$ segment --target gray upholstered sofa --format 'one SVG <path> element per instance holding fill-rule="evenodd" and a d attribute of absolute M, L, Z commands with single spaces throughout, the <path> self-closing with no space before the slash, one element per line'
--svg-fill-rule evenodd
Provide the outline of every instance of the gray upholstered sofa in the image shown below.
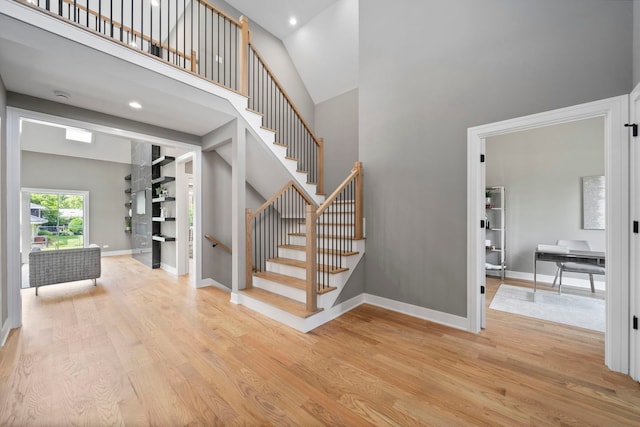
<path fill-rule="evenodd" d="M 94 280 L 94 286 L 98 284 L 96 280 L 101 274 L 101 251 L 100 247 L 89 247 L 85 248 L 45 251 L 37 251 L 29 253 L 29 276 L 30 286 L 36 288 L 36 295 L 38 295 L 38 287 L 48 285 L 90 279 Z"/>

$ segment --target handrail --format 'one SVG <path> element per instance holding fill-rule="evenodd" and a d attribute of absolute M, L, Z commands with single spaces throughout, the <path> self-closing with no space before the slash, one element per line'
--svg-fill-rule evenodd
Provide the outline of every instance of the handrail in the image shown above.
<path fill-rule="evenodd" d="M 287 154 L 290 159 L 296 160 L 300 171 L 308 173 L 308 180 L 316 185 L 316 191 L 319 195 L 324 194 L 324 140 L 316 136 L 296 105 L 265 60 L 252 42 L 249 35 L 249 55 L 247 55 L 247 93 L 250 99 L 250 108 L 263 114 L 268 127 L 277 132 L 280 143 L 287 147 Z M 243 66 L 243 79 L 245 69 Z"/>
<path fill-rule="evenodd" d="M 363 171 L 361 162 L 356 162 L 349 175 L 315 212 L 316 230 L 323 230 L 318 239 L 323 249 L 317 252 L 318 262 L 324 267 L 317 273 L 318 279 L 317 284 L 319 292 L 331 288 L 331 274 L 343 271 L 346 267 L 343 257 L 353 254 L 353 241 L 364 239 L 363 218 Z"/>
<path fill-rule="evenodd" d="M 322 204 L 317 210 L 316 214 L 319 218 L 325 211 L 338 197 L 352 180 L 356 179 L 355 198 L 355 230 L 354 239 L 362 239 L 364 230 L 363 229 L 363 173 L 362 162 L 355 162 L 351 172 L 347 177 L 329 197 Z"/>
<path fill-rule="evenodd" d="M 253 287 L 253 274 L 266 268 L 266 263 L 278 257 L 278 249 L 281 245 L 286 244 L 290 233 L 300 233 L 304 225 L 307 239 L 307 260 L 316 260 L 315 217 L 315 212 L 317 205 L 291 180 L 253 213 L 250 209 L 246 209 L 245 215 L 246 227 L 246 282 L 245 286 L 248 290 Z M 315 311 L 317 307 L 317 277 L 315 264 L 311 262 L 307 266 L 306 282 L 307 296 L 306 302 L 307 310 L 311 312 Z"/>
<path fill-rule="evenodd" d="M 324 202 L 320 206 L 316 211 L 317 215 L 322 215 L 327 208 L 334 202 L 339 195 L 344 189 L 351 181 L 355 177 L 359 175 L 360 171 L 354 166 L 351 171 L 349 175 L 345 179 L 330 196 L 328 196 Z M 359 161 L 355 164 L 360 163 Z"/>
<path fill-rule="evenodd" d="M 212 243 L 214 247 L 218 246 L 230 254 L 232 254 L 232 249 L 221 242 L 219 240 L 208 234 L 204 234 L 204 237 Z"/>
<path fill-rule="evenodd" d="M 222 16 L 224 17 L 233 23 L 237 26 L 241 26 L 240 20 L 235 19 L 235 18 L 230 15 L 219 9 L 215 6 L 209 3 L 205 0 L 196 0 L 196 1 L 217 14 Z"/>
<path fill-rule="evenodd" d="M 290 188 L 293 187 L 297 192 L 309 205 L 316 206 L 315 202 L 310 198 L 306 194 L 295 182 L 290 181 L 277 192 L 262 205 L 252 214 L 254 218 L 260 213 L 270 206 L 274 201 Z"/>
<path fill-rule="evenodd" d="M 253 43 L 251 41 L 249 44 L 251 48 L 264 67 L 267 72 L 271 78 L 283 95 L 287 101 L 291 106 L 302 123 L 306 129 L 312 137 L 317 146 L 322 146 L 322 142 L 315 135 L 295 104 L 290 97 L 286 91 L 283 86 L 276 77 L 275 74 L 268 65 L 264 58 L 260 54 Z"/>
<path fill-rule="evenodd" d="M 93 10 L 89 9 L 73 0 L 63 0 L 63 2 L 78 9 L 88 13 L 93 16 L 117 28 L 142 39 L 143 40 L 159 46 L 169 51 L 175 55 L 182 57 L 189 61 L 195 56 L 195 50 L 189 55 L 187 54 L 160 42 L 148 36 L 142 34 L 138 31 L 133 30 L 125 25 L 122 24 L 105 15 L 101 15 Z M 193 64 L 192 66 L 192 72 L 193 70 Z"/>

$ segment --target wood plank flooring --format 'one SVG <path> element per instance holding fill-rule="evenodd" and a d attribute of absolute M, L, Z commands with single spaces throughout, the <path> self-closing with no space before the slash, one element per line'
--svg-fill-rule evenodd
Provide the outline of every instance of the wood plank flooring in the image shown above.
<path fill-rule="evenodd" d="M 214 288 L 191 290 L 185 278 L 175 278 L 157 270 L 152 271 L 127 257 L 103 258 L 103 275 L 95 288 L 90 281 L 44 287 L 36 299 L 33 289 L 23 290 L 24 327 L 12 332 L 5 347 L 0 350 L 0 425 L 296 425 L 303 426 L 326 425 L 532 425 L 625 426 L 640 425 L 640 385 L 624 375 L 613 373 L 603 366 L 604 334 L 488 310 L 488 329 L 478 336 L 366 305 L 360 307 L 308 334 L 300 334 L 241 306 L 230 304 L 228 294 Z M 488 296 L 495 294 L 497 282 L 489 281 Z"/>

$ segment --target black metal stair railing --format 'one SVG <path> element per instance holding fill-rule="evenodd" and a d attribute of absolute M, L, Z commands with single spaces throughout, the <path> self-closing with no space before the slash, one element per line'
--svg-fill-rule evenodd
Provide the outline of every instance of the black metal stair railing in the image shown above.
<path fill-rule="evenodd" d="M 199 0 L 29 0 L 25 2 L 136 49 L 153 55 L 176 66 L 192 72 L 236 91 L 240 90 L 240 22 L 218 10 L 207 3 Z"/>

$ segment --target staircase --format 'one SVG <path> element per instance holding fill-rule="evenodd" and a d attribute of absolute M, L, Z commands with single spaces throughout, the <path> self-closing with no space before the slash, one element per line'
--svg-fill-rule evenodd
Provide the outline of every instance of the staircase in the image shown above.
<path fill-rule="evenodd" d="M 365 250 L 362 204 L 362 165 L 358 162 L 345 181 L 325 200 L 323 180 L 324 168 L 323 139 L 316 137 L 264 59 L 252 43 L 248 20 L 243 17 L 237 20 L 220 11 L 203 0 L 195 0 L 173 15 L 161 14 L 137 0 L 126 0 L 113 9 L 91 9 L 70 0 L 58 2 L 17 1 L 12 7 L 27 22 L 32 20 L 29 14 L 36 10 L 57 20 L 73 22 L 73 32 L 81 28 L 101 37 L 99 41 L 109 38 L 127 52 L 134 50 L 146 53 L 139 61 L 160 61 L 187 72 L 213 83 L 211 91 L 227 102 L 225 111 L 241 118 L 249 133 L 247 144 L 258 148 L 247 151 L 247 181 L 264 196 L 275 194 L 256 212 L 247 211 L 246 289 L 232 295 L 232 300 L 305 332 L 341 314 L 334 305 Z M 193 24 L 200 27 L 185 31 L 181 41 L 173 30 L 184 25 L 186 17 L 209 13 L 213 18 Z M 229 44 L 211 43 L 202 47 L 200 33 L 237 41 Z M 232 164 L 231 143 L 215 149 L 228 163 Z M 161 31 L 159 16 L 165 16 L 167 25 L 163 38 Z M 140 15 L 133 13 L 134 1 L 141 9 Z M 279 190 L 278 186 L 287 181 L 291 181 Z M 57 25 L 49 19 L 47 25 Z"/>
<path fill-rule="evenodd" d="M 322 205 L 316 206 L 294 182 L 289 183 L 254 213 L 247 211 L 247 242 L 252 244 L 247 249 L 247 260 L 251 262 L 247 270 L 247 288 L 239 292 L 237 301 L 301 331 L 306 332 L 340 314 L 339 309 L 330 312 L 365 250 L 361 201 L 362 179 L 362 166 L 358 161 L 348 177 Z"/>

